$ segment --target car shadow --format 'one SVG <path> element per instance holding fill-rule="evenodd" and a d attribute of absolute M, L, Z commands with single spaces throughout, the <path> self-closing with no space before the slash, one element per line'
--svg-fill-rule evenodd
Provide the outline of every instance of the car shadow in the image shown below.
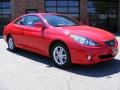
<path fill-rule="evenodd" d="M 96 77 L 96 78 L 99 77 L 107 77 L 107 76 L 111 77 L 109 76 L 120 72 L 120 60 L 114 59 L 113 60 L 104 62 L 98 64 L 86 66 L 87 65 L 73 65 L 75 66 L 68 70 L 68 71 L 76 74 L 85 76 Z"/>
<path fill-rule="evenodd" d="M 91 65 L 87 66 L 89 65 L 74 65 L 71 67 L 67 69 L 60 69 L 74 74 L 80 75 L 92 77 L 97 77 L 95 78 L 100 77 L 111 77 L 109 76 L 120 72 L 120 60 L 115 59 L 110 61 L 99 63 L 100 64 Z M 18 51 L 13 53 L 24 57 L 35 61 L 41 63 L 46 64 L 48 68 L 53 67 L 58 68 L 56 67 L 55 67 L 53 63 L 50 61 L 53 61 L 48 58 L 44 56 L 40 55 L 34 53 L 19 49 L 20 50 L 16 50 Z"/>
<path fill-rule="evenodd" d="M 12 52 L 12 50 L 11 52 L 8 48 L 6 49 L 10 52 L 24 57 L 37 62 L 45 64 L 49 67 L 53 67 L 53 64 L 52 64 L 50 59 L 49 58 L 42 55 L 41 55 L 31 52 L 21 49 L 17 49 L 17 50 Z"/>

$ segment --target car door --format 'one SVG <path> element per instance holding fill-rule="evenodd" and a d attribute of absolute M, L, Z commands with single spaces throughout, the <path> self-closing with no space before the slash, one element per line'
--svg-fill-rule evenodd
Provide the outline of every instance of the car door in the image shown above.
<path fill-rule="evenodd" d="M 25 20 L 25 17 L 22 17 L 20 18 L 14 22 L 11 28 L 12 32 L 12 35 L 15 43 L 18 47 L 22 47 L 24 43 L 23 44 L 24 40 L 23 38 L 24 36 L 25 22 L 24 24 Z"/>
<path fill-rule="evenodd" d="M 44 42 L 45 39 L 44 36 L 45 31 L 44 30 L 44 34 L 42 28 L 40 28 L 34 27 L 34 24 L 38 22 L 43 23 L 44 24 L 40 18 L 39 16 L 35 15 L 29 15 L 24 18 L 26 18 L 25 22 L 24 33 L 23 39 L 24 43 L 23 41 L 24 45 L 24 47 L 29 50 L 34 52 L 38 52 L 42 53 L 40 52 L 44 53 L 43 47 L 44 45 L 45 40 Z"/>

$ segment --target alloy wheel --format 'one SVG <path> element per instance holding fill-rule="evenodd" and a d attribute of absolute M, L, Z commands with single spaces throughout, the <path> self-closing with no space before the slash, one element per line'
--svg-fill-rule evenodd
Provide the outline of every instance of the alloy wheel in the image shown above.
<path fill-rule="evenodd" d="M 8 41 L 8 46 L 9 50 L 13 51 L 15 48 L 14 42 L 11 36 L 10 38 L 9 36 Z"/>
<path fill-rule="evenodd" d="M 59 46 L 58 46 L 54 49 L 53 54 L 53 56 L 56 63 L 60 65 L 61 65 L 65 64 L 67 59 L 67 55 L 65 49 L 63 47 Z"/>

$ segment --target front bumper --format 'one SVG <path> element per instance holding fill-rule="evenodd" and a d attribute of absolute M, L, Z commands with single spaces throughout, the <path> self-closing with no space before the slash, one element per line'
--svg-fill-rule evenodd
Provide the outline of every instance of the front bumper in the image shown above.
<path fill-rule="evenodd" d="M 90 64 L 94 64 L 99 63 L 105 61 L 111 60 L 116 56 L 118 52 L 118 47 L 116 43 L 116 46 L 112 47 L 105 46 L 99 47 L 81 47 L 83 48 L 79 47 L 73 47 L 69 50 L 72 50 L 70 51 L 71 55 L 71 59 L 72 63 L 79 64 L 87 64 L 85 65 Z"/>

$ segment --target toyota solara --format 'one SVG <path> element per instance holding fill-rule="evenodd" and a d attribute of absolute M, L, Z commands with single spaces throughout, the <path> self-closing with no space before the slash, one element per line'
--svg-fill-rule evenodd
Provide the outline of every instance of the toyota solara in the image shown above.
<path fill-rule="evenodd" d="M 85 65 L 94 64 L 102 62 L 111 60 L 117 55 L 118 51 L 118 43 L 114 35 L 107 31 L 97 28 L 84 25 L 80 25 L 78 21 L 73 18 L 69 16 L 59 14 L 45 13 L 34 13 L 32 14 L 27 14 L 19 17 L 10 23 L 4 28 L 3 35 L 4 39 L 7 43 L 8 44 L 8 48 L 10 51 L 14 51 L 18 48 L 24 49 L 35 53 L 50 57 L 54 64 L 59 67 L 67 67 L 71 65 L 72 64 L 83 64 Z"/>

